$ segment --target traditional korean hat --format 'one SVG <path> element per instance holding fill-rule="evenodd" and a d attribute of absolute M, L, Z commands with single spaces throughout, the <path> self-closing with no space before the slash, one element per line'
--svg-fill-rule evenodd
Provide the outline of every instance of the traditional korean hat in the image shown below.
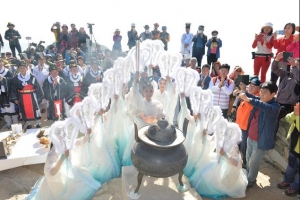
<path fill-rule="evenodd" d="M 27 67 L 26 62 L 24 60 L 20 60 L 18 64 L 18 67 L 23 66 Z"/>
<path fill-rule="evenodd" d="M 57 70 L 57 68 L 56 64 L 48 62 L 49 66 L 49 72 L 54 71 L 52 70 Z"/>
<path fill-rule="evenodd" d="M 192 23 L 186 23 L 185 28 L 190 28 L 191 24 Z"/>
<path fill-rule="evenodd" d="M 77 65 L 75 61 L 76 60 L 70 60 L 69 64 L 69 68 L 77 67 Z"/>

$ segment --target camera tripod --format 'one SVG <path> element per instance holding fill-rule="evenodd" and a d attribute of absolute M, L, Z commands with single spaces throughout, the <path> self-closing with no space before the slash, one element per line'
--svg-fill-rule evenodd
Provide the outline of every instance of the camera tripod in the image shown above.
<path fill-rule="evenodd" d="M 88 26 L 90 35 L 89 47 L 90 45 L 89 53 L 89 57 L 91 57 L 92 53 L 92 49 L 93 39 L 96 46 L 97 44 L 96 39 L 93 33 L 93 25 L 94 25 L 96 24 L 88 23 L 87 22 Z"/>

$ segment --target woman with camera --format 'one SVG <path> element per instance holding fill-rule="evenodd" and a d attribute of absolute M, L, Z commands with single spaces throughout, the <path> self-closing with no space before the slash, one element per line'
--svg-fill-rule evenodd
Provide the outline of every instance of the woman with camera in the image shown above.
<path fill-rule="evenodd" d="M 207 41 L 206 46 L 208 47 L 207 52 L 207 64 L 211 66 L 211 63 L 215 63 L 220 57 L 220 48 L 222 47 L 222 43 L 221 39 L 217 38 L 218 33 L 219 32 L 215 30 L 210 34 L 212 34 L 212 38 Z"/>
<path fill-rule="evenodd" d="M 261 31 L 259 34 L 255 34 L 255 38 L 253 44 L 252 43 L 252 48 L 257 48 L 257 52 L 253 52 L 254 66 L 254 76 L 259 76 L 260 73 L 261 82 L 262 80 L 263 84 L 266 80 L 266 74 L 270 65 L 272 55 L 273 39 L 273 24 L 271 23 L 267 23 L 262 26 Z"/>
<path fill-rule="evenodd" d="M 275 58 L 281 52 L 285 52 L 288 45 L 292 43 L 294 39 L 293 36 L 296 30 L 295 24 L 293 23 L 288 23 L 284 26 L 284 30 L 283 37 L 277 39 L 278 31 L 273 34 L 273 40 L 274 38 L 273 45 L 274 43 L 274 48 L 277 49 L 276 55 Z M 279 68 L 282 68 L 288 71 L 290 71 L 290 64 L 286 62 L 285 63 L 282 57 L 279 61 Z M 278 79 L 278 77 L 275 73 L 271 72 L 271 81 L 276 83 Z"/>

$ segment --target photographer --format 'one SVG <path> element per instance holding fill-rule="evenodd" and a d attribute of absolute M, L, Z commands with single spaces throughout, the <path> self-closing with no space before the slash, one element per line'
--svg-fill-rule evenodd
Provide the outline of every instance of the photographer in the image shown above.
<path fill-rule="evenodd" d="M 71 24 L 71 31 L 69 33 L 70 38 L 70 42 L 71 48 L 77 48 L 78 46 L 78 39 L 79 41 L 78 35 L 79 33 L 77 29 L 76 30 L 76 26 L 75 24 Z"/>
<path fill-rule="evenodd" d="M 17 49 L 18 53 L 20 53 L 22 52 L 21 47 L 19 41 L 20 38 L 21 40 L 21 36 L 17 30 L 14 30 L 15 25 L 14 24 L 9 22 L 7 26 L 9 28 L 5 33 L 5 39 L 9 41 L 10 48 L 14 58 L 15 57 L 16 57 L 15 49 Z"/>
<path fill-rule="evenodd" d="M 78 48 L 79 46 L 82 50 L 82 51 L 86 53 L 87 50 L 86 39 L 90 39 L 90 38 L 82 26 L 79 30 L 78 37 Z"/>
<path fill-rule="evenodd" d="M 130 49 L 136 45 L 136 41 L 138 38 L 138 34 L 136 30 L 135 29 L 135 25 L 133 22 L 131 25 L 131 29 L 132 30 L 128 31 L 127 36 L 128 34 L 128 41 L 127 45 L 129 46 L 129 50 Z"/>
<path fill-rule="evenodd" d="M 164 50 L 166 50 L 167 52 L 168 48 L 168 43 L 170 40 L 170 36 L 168 32 L 167 31 L 166 32 L 167 28 L 166 26 L 162 26 L 162 32 L 160 34 L 161 41 L 163 42 L 164 46 Z"/>
<path fill-rule="evenodd" d="M 62 27 L 62 30 L 60 34 L 60 41 L 59 39 L 60 47 L 59 51 L 64 57 L 66 52 L 66 51 L 69 47 L 70 49 L 70 36 L 68 32 L 68 26 L 64 24 Z"/>
<path fill-rule="evenodd" d="M 198 62 L 198 66 L 201 66 L 203 56 L 205 53 L 205 45 L 207 42 L 207 36 L 203 33 L 204 31 L 204 26 L 202 25 L 201 24 L 198 28 L 197 34 L 195 35 L 194 36 L 192 40 L 193 44 L 192 57 L 196 57 Z"/>
<path fill-rule="evenodd" d="M 222 40 L 217 37 L 218 35 L 218 31 L 214 30 L 213 32 L 212 30 L 212 38 L 210 38 L 206 45 L 208 47 L 207 52 L 207 64 L 211 66 L 211 63 L 215 63 L 220 57 L 220 49 L 222 46 Z"/>
<path fill-rule="evenodd" d="M 51 28 L 51 32 L 53 32 L 55 39 L 56 46 L 59 51 L 60 48 L 60 42 L 59 44 L 60 36 L 60 31 L 61 33 L 60 26 L 60 22 L 57 22 L 53 24 Z"/>
<path fill-rule="evenodd" d="M 112 51 L 117 51 L 118 53 L 122 52 L 122 48 L 121 44 L 122 36 L 120 34 L 120 30 L 118 29 L 116 29 L 115 33 L 114 31 L 113 39 L 114 43 L 113 46 Z"/>

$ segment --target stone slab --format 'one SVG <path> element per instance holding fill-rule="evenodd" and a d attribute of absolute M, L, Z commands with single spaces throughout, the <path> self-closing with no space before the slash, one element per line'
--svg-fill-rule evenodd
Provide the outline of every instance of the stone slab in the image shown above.
<path fill-rule="evenodd" d="M 156 178 L 145 176 L 143 178 L 142 184 L 140 188 L 139 192 L 141 196 L 139 200 L 193 200 L 202 200 L 198 193 L 192 188 L 191 188 L 189 183 L 186 177 L 183 177 L 183 182 L 189 186 L 189 190 L 184 193 L 180 193 L 177 189 L 178 179 L 178 175 L 167 178 Z M 130 192 L 134 191 L 137 185 L 137 179 L 138 171 L 132 165 L 127 167 L 122 167 L 122 200 L 131 200 L 129 196 Z"/>

